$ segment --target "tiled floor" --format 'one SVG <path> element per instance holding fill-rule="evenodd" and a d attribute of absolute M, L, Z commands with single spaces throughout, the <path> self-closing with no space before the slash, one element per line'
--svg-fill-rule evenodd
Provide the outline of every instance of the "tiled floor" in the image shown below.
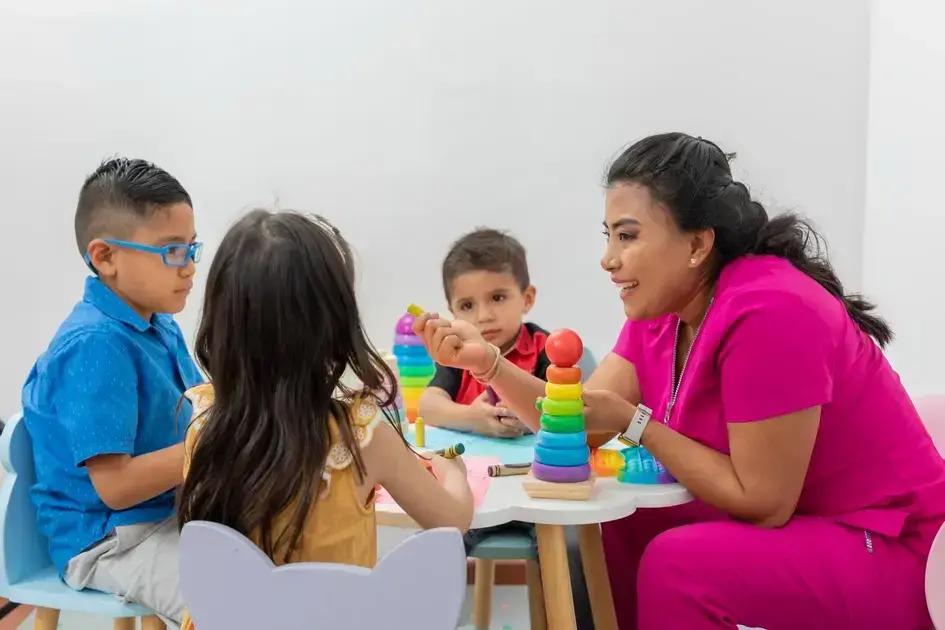
<path fill-rule="evenodd" d="M 529 626 L 527 601 L 525 588 L 520 586 L 497 586 L 494 591 L 491 630 L 527 630 Z M 113 627 L 110 619 L 76 613 L 63 613 L 60 619 L 59 627 L 65 630 L 109 630 Z M 472 630 L 470 619 L 470 614 L 473 590 L 469 589 L 461 620 L 461 628 Z M 32 615 L 19 626 L 19 630 L 32 630 Z"/>

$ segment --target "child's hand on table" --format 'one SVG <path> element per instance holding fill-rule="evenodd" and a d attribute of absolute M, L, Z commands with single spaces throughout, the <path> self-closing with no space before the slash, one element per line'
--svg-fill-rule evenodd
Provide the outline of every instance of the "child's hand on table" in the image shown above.
<path fill-rule="evenodd" d="M 474 424 L 474 431 L 492 437 L 511 438 L 523 435 L 523 429 L 520 422 L 511 411 L 500 405 L 492 405 L 489 401 L 488 394 L 483 391 L 467 408 L 468 417 Z"/>

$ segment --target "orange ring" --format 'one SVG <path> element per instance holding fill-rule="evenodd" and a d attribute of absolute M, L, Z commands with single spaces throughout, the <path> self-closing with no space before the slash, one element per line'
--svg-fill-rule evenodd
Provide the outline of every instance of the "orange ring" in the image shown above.
<path fill-rule="evenodd" d="M 546 369 L 546 380 L 551 383 L 560 384 L 575 384 L 581 382 L 581 369 L 577 367 L 562 367 L 551 365 Z"/>

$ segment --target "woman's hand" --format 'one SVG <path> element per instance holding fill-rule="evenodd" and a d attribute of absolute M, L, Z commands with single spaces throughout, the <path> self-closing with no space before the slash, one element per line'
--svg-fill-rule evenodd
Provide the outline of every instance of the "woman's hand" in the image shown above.
<path fill-rule="evenodd" d="M 452 321 L 440 318 L 437 314 L 429 314 L 425 313 L 414 321 L 413 332 L 422 339 L 427 350 L 435 362 L 441 365 L 468 370 L 474 373 L 482 373 L 488 370 L 496 359 L 494 348 L 484 340 L 476 327 L 469 323 L 459 320 Z"/>
<path fill-rule="evenodd" d="M 612 433 L 621 433 L 628 427 L 636 410 L 635 406 L 617 394 L 608 390 L 600 389 L 596 390 L 584 390 L 583 394 L 586 429 L 589 432 Z"/>

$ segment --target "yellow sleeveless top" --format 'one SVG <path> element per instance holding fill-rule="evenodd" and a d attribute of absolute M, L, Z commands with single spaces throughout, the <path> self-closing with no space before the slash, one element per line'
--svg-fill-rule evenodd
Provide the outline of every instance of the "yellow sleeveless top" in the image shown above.
<path fill-rule="evenodd" d="M 331 444 L 318 492 L 318 498 L 313 504 L 307 517 L 297 546 L 289 555 L 289 562 L 326 562 L 347 564 L 373 568 L 377 560 L 376 524 L 373 491 L 365 504 L 359 503 L 357 489 L 357 474 L 353 455 L 343 442 L 336 418 L 329 418 L 329 428 Z M 191 389 L 185 394 L 193 404 L 193 420 L 186 435 L 184 474 L 186 478 L 192 453 L 206 419 L 205 413 L 213 405 L 214 395 L 212 384 L 204 384 Z M 370 442 L 374 428 L 383 416 L 376 404 L 371 399 L 361 399 L 350 405 L 348 417 L 341 420 L 350 423 L 353 436 L 362 449 Z M 290 523 L 292 505 L 273 517 L 272 536 L 275 541 Z M 285 555 L 285 548 L 277 548 L 275 563 L 280 564 Z M 189 615 L 185 615 L 182 630 L 194 629 Z M 258 536 L 254 534 L 249 537 L 258 544 Z"/>

